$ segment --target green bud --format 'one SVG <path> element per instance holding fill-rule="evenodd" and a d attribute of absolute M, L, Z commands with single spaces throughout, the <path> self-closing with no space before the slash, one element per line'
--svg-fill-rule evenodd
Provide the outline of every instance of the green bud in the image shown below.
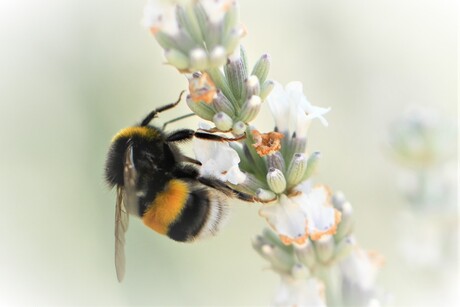
<path fill-rule="evenodd" d="M 194 48 L 196 49 L 191 50 L 189 54 L 191 67 L 195 70 L 205 70 L 208 66 L 208 59 L 207 54 L 205 50 L 201 48 Z"/>
<path fill-rule="evenodd" d="M 264 82 L 263 81 L 260 92 L 260 96 L 263 101 L 266 99 L 273 89 L 275 85 L 275 84 L 272 80 L 268 80 Z"/>
<path fill-rule="evenodd" d="M 257 116 L 260 111 L 261 107 L 261 100 L 259 96 L 253 95 L 250 99 L 246 100 L 246 101 L 243 105 L 240 112 L 240 120 L 247 123 L 251 121 Z"/>
<path fill-rule="evenodd" d="M 173 37 L 161 31 L 160 31 L 155 34 L 155 38 L 161 47 L 166 50 L 171 49 L 178 49 L 177 43 L 176 42 Z"/>
<path fill-rule="evenodd" d="M 272 200 L 276 198 L 276 194 L 271 191 L 265 189 L 259 188 L 256 191 L 256 196 L 260 199 L 264 201 L 268 201 Z"/>
<path fill-rule="evenodd" d="M 247 98 L 245 99 L 248 99 L 250 98 L 254 95 L 259 95 L 260 93 L 260 85 L 259 80 L 256 76 L 252 75 L 245 80 L 244 85 L 244 93 L 242 96 Z"/>
<path fill-rule="evenodd" d="M 233 53 L 238 46 L 240 42 L 240 40 L 245 34 L 246 33 L 243 27 L 239 26 L 232 28 L 223 41 L 223 44 L 228 54 L 229 54 Z"/>
<path fill-rule="evenodd" d="M 268 54 L 264 54 L 257 62 L 255 65 L 251 74 L 257 76 L 260 82 L 260 83 L 264 83 L 268 75 L 270 68 L 270 57 Z"/>
<path fill-rule="evenodd" d="M 279 169 L 273 168 L 269 168 L 269 170 L 266 176 L 267 183 L 270 188 L 274 193 L 279 194 L 283 192 L 286 188 L 286 182 L 285 178 L 283 174 Z"/>
<path fill-rule="evenodd" d="M 230 7 L 225 16 L 224 23 L 224 29 L 223 31 L 224 35 L 228 34 L 231 30 L 233 28 L 236 26 L 239 19 L 239 8 L 238 3 L 237 1 L 233 1 L 230 3 Z"/>
<path fill-rule="evenodd" d="M 341 213 L 341 221 L 338 225 L 336 235 L 335 233 L 336 240 L 340 240 L 345 237 L 351 234 L 353 229 L 354 222 L 353 217 L 353 209 L 350 203 L 349 202 L 345 202 L 342 206 Z"/>
<path fill-rule="evenodd" d="M 227 57 L 226 51 L 225 48 L 219 45 L 218 45 L 211 51 L 210 56 L 210 62 L 213 67 L 218 67 L 222 66 L 226 63 Z"/>
<path fill-rule="evenodd" d="M 317 257 L 318 257 L 318 260 L 324 264 L 328 263 L 332 258 L 334 254 L 335 249 L 335 245 L 333 237 L 330 235 L 324 235 L 318 240 L 314 241 L 315 248 Z"/>
<path fill-rule="evenodd" d="M 203 102 L 198 102 L 198 103 L 193 101 L 190 96 L 187 96 L 186 102 L 189 107 L 193 113 L 206 120 L 212 121 L 215 114 L 215 112 L 211 106 Z"/>
<path fill-rule="evenodd" d="M 294 260 L 292 256 L 281 249 L 273 245 L 266 244 L 261 247 L 261 255 L 267 260 L 271 263 L 273 269 L 278 272 L 283 273 L 290 273 L 294 264 Z"/>
<path fill-rule="evenodd" d="M 241 121 L 238 121 L 233 125 L 232 130 L 233 134 L 237 136 L 243 135 L 246 130 L 247 127 L 246 124 Z"/>
<path fill-rule="evenodd" d="M 307 169 L 307 159 L 303 153 L 296 153 L 292 159 L 289 166 L 287 173 L 287 178 L 288 186 L 291 187 L 296 185 L 303 181 L 304 176 Z"/>
<path fill-rule="evenodd" d="M 183 28 L 187 30 L 191 37 L 195 42 L 202 42 L 204 39 L 196 16 L 191 5 L 176 5 L 176 13 L 178 22 Z"/>
<path fill-rule="evenodd" d="M 272 154 L 269 154 L 267 157 L 267 161 L 268 167 L 272 167 L 281 170 L 284 174 L 285 168 L 285 163 L 284 159 L 279 151 Z"/>
<path fill-rule="evenodd" d="M 228 62 L 224 67 L 224 71 L 232 92 L 236 99 L 238 100 L 242 97 L 243 83 L 247 76 L 247 73 L 244 67 L 243 61 L 240 56 L 235 58 L 229 58 Z"/>
<path fill-rule="evenodd" d="M 187 56 L 181 52 L 175 49 L 169 49 L 165 51 L 165 56 L 167 60 L 168 63 L 181 70 L 189 67 L 189 60 Z"/>
<path fill-rule="evenodd" d="M 306 266 L 310 268 L 310 269 L 314 267 L 316 263 L 316 257 L 313 245 L 310 240 L 307 240 L 305 245 L 301 246 L 296 245 L 294 250 L 298 260 Z"/>
<path fill-rule="evenodd" d="M 292 267 L 291 272 L 291 276 L 295 278 L 296 279 L 305 279 L 311 276 L 310 272 L 308 268 L 302 264 L 298 263 L 297 263 Z"/>
<path fill-rule="evenodd" d="M 309 178 L 313 173 L 316 168 L 317 165 L 320 158 L 320 152 L 313 152 L 309 157 L 307 161 L 307 166 L 306 171 L 305 171 L 303 180 L 305 180 Z"/>
<path fill-rule="evenodd" d="M 334 257 L 334 262 L 336 263 L 341 261 L 351 253 L 355 245 L 354 239 L 351 237 L 346 237 L 337 243 L 337 245 L 334 254 L 333 259 Z"/>
<path fill-rule="evenodd" d="M 214 108 L 219 112 L 223 112 L 227 114 L 232 117 L 235 115 L 235 109 L 233 105 L 223 93 L 219 90 L 218 90 L 212 104 L 213 104 Z"/>
<path fill-rule="evenodd" d="M 212 119 L 217 129 L 218 129 L 221 131 L 228 131 L 232 128 L 233 124 L 231 117 L 229 117 L 226 113 L 222 112 L 219 112 L 214 115 L 213 119 Z"/>

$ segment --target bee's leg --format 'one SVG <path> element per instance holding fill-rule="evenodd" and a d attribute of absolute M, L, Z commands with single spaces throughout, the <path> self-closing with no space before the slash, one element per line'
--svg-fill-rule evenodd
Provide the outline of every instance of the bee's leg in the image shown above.
<path fill-rule="evenodd" d="M 233 138 L 228 138 L 218 135 L 196 131 L 189 129 L 183 129 L 174 132 L 167 137 L 166 141 L 169 142 L 175 142 L 186 141 L 191 139 L 195 137 L 212 141 L 217 141 L 221 142 L 226 141 L 228 142 L 233 141 L 238 141 L 243 139 L 247 136 L 244 133 L 241 137 Z"/>
<path fill-rule="evenodd" d="M 180 101 L 185 91 L 182 91 L 180 94 L 179 98 L 174 102 L 160 107 L 154 110 L 147 115 L 141 123 L 141 126 L 147 126 L 153 118 L 155 118 L 157 114 L 164 111 L 172 108 L 176 106 Z"/>
<path fill-rule="evenodd" d="M 199 176 L 199 171 L 192 165 L 188 164 L 179 164 L 173 171 L 174 176 L 178 178 L 192 179 L 196 180 Z"/>
<path fill-rule="evenodd" d="M 276 198 L 269 200 L 263 200 L 257 197 L 244 192 L 238 191 L 228 186 L 222 181 L 218 179 L 214 178 L 204 177 L 199 177 L 198 180 L 203 184 L 219 191 L 230 197 L 235 197 L 242 201 L 249 202 L 255 202 L 266 203 L 271 202 L 276 200 Z"/>
<path fill-rule="evenodd" d="M 197 160 L 184 155 L 183 158 L 183 162 L 186 162 L 195 164 L 201 166 L 202 164 L 201 162 Z"/>

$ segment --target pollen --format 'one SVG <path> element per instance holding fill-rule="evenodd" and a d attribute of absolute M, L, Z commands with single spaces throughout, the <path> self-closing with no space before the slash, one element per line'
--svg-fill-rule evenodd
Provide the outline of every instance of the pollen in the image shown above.
<path fill-rule="evenodd" d="M 204 102 L 208 104 L 211 104 L 213 100 L 216 95 L 217 91 L 215 84 L 207 73 L 200 74 L 194 74 L 193 78 L 189 79 L 189 88 L 191 100 L 197 103 L 200 102 Z"/>
<path fill-rule="evenodd" d="M 285 136 L 281 133 L 275 132 L 261 133 L 257 130 L 252 130 L 252 134 L 255 142 L 254 142 L 253 146 L 261 157 L 277 152 L 281 149 L 281 139 Z"/>

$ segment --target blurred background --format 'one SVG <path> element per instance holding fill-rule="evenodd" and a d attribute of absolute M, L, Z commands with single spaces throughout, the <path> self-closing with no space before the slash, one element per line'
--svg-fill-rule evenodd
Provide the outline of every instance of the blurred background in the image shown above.
<path fill-rule="evenodd" d="M 259 205 L 234 202 L 232 218 L 219 236 L 193 245 L 179 244 L 146 229 L 139 220 L 132 219 L 127 236 L 127 276 L 122 284 L 117 283 L 113 261 L 114 192 L 108 190 L 103 181 L 103 166 L 110 139 L 120 128 L 133 124 L 158 105 L 174 101 L 181 90 L 187 88 L 186 79 L 164 63 L 162 50 L 140 23 L 144 1 L 74 0 L 1 0 L 0 5 L 0 205 L 0 305 L 269 305 L 278 281 L 278 276 L 265 269 L 267 265 L 251 248 L 250 240 L 266 226 L 258 214 Z M 243 41 L 252 64 L 262 53 L 269 52 L 272 58 L 270 77 L 284 84 L 294 80 L 303 81 L 305 94 L 314 105 L 333 108 L 327 116 L 329 128 L 316 123 L 310 129 L 309 149 L 321 151 L 322 158 L 315 181 L 342 191 L 353 205 L 356 216 L 356 234 L 361 246 L 382 253 L 387 261 L 377 282 L 391 294 L 391 306 L 450 306 L 457 302 L 457 176 L 457 32 L 458 3 L 453 0 L 383 0 L 315 1 L 311 0 L 269 1 L 241 0 L 241 19 L 249 31 Z M 404 168 L 393 159 L 388 139 L 391 124 L 413 106 L 427 108 L 455 126 L 448 143 L 453 149 L 443 166 L 449 174 L 454 210 L 450 211 L 452 229 L 435 240 L 448 240 L 449 252 L 442 251 L 431 265 L 410 266 L 411 259 L 401 252 L 401 236 L 414 236 L 409 250 L 417 255 L 418 245 L 428 236 L 418 235 L 418 221 L 398 185 L 400 171 Z M 267 107 L 256 122 L 265 131 L 272 127 L 272 119 Z M 189 112 L 185 103 L 160 117 L 160 122 Z M 185 120 L 170 128 L 185 126 L 196 127 L 197 118 Z M 402 218 L 408 211 L 415 226 L 408 229 Z"/>

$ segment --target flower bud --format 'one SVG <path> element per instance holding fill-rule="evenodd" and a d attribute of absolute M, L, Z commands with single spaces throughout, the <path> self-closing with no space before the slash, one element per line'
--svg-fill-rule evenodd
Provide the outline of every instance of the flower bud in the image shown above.
<path fill-rule="evenodd" d="M 240 117 L 241 121 L 245 122 L 249 122 L 253 120 L 258 114 L 260 110 L 261 106 L 261 100 L 259 96 L 254 95 L 244 103 L 241 110 Z"/>
<path fill-rule="evenodd" d="M 335 247 L 334 238 L 330 235 L 324 235 L 319 239 L 314 242 L 315 246 L 315 248 L 318 259 L 320 262 L 325 263 L 329 262 L 334 254 Z"/>
<path fill-rule="evenodd" d="M 228 33 L 227 37 L 224 38 L 223 43 L 225 44 L 223 44 L 227 51 L 227 53 L 231 53 L 235 51 L 238 47 L 241 38 L 246 35 L 246 31 L 242 26 L 239 26 L 232 28 L 230 32 Z"/>
<path fill-rule="evenodd" d="M 355 245 L 354 239 L 351 237 L 346 237 L 339 241 L 336 246 L 333 258 L 335 263 L 339 262 L 349 255 L 353 249 Z"/>
<path fill-rule="evenodd" d="M 195 70 L 204 70 L 207 68 L 208 64 L 208 59 L 207 54 L 205 50 L 201 48 L 196 48 L 192 50 L 191 50 L 189 55 L 191 67 Z"/>
<path fill-rule="evenodd" d="M 187 30 L 192 39 L 197 42 L 204 40 L 197 18 L 193 10 L 193 7 L 189 5 L 184 6 L 180 5 L 176 5 L 176 13 L 177 19 L 182 28 Z"/>
<path fill-rule="evenodd" d="M 264 82 L 263 82 L 261 86 L 260 95 L 259 95 L 263 101 L 266 99 L 271 92 L 275 86 L 275 84 L 272 80 L 268 80 Z M 260 83 L 260 80 L 259 81 Z"/>
<path fill-rule="evenodd" d="M 218 45 L 211 51 L 210 56 L 210 63 L 212 67 L 218 67 L 222 66 L 226 63 L 227 57 L 227 56 L 225 48 L 219 45 Z"/>
<path fill-rule="evenodd" d="M 320 158 L 320 152 L 313 152 L 309 157 L 307 161 L 307 167 L 304 174 L 303 180 L 305 180 L 309 178 L 313 173 L 316 168 L 317 165 Z"/>
<path fill-rule="evenodd" d="M 251 74 L 257 76 L 260 82 L 264 83 L 268 75 L 270 68 L 270 57 L 268 54 L 264 54 L 258 61 L 255 65 Z"/>
<path fill-rule="evenodd" d="M 220 130 L 221 131 L 228 131 L 232 128 L 233 124 L 233 123 L 232 119 L 225 113 L 223 112 L 219 112 L 215 114 L 212 120 L 216 126 L 216 128 Z"/>
<path fill-rule="evenodd" d="M 244 85 L 244 93 L 243 97 L 247 97 L 245 98 L 248 99 L 252 97 L 254 95 L 259 95 L 260 93 L 260 85 L 259 80 L 256 76 L 252 75 L 245 80 Z"/>
<path fill-rule="evenodd" d="M 299 246 L 295 245 L 295 249 L 294 250 L 297 257 L 300 262 L 306 266 L 310 268 L 313 268 L 316 263 L 316 257 L 312 242 L 308 240 L 307 240 L 305 244 L 303 246 Z"/>
<path fill-rule="evenodd" d="M 238 2 L 236 1 L 232 1 L 229 5 L 228 10 L 225 16 L 224 23 L 224 33 L 228 33 L 236 26 L 239 19 L 239 9 Z"/>
<path fill-rule="evenodd" d="M 187 104 L 193 113 L 206 120 L 213 120 L 215 113 L 211 106 L 203 102 L 195 102 L 191 99 L 190 95 L 188 95 L 186 100 Z"/>
<path fill-rule="evenodd" d="M 287 173 L 287 178 L 288 186 L 294 186 L 298 184 L 303 181 L 304 176 L 307 169 L 307 159 L 303 153 L 296 153 L 292 159 L 289 166 Z"/>
<path fill-rule="evenodd" d="M 259 253 L 267 260 L 271 263 L 273 269 L 278 272 L 283 273 L 290 273 L 292 268 L 294 264 L 294 260 L 292 256 L 276 246 L 268 244 L 264 244 L 261 248 Z"/>
<path fill-rule="evenodd" d="M 347 201 L 346 200 L 344 193 L 340 191 L 336 191 L 338 192 L 335 192 L 332 198 L 332 202 L 334 207 L 339 210 L 342 211 L 343 204 Z"/>
<path fill-rule="evenodd" d="M 274 168 L 270 168 L 266 176 L 267 181 L 268 185 L 273 192 L 279 194 L 283 192 L 286 188 L 286 181 L 284 176 L 282 172 L 278 169 Z"/>
<path fill-rule="evenodd" d="M 291 276 L 292 276 L 296 279 L 305 279 L 309 277 L 310 276 L 310 272 L 308 268 L 302 264 L 298 263 L 297 263 L 292 267 L 291 272 Z"/>
<path fill-rule="evenodd" d="M 166 58 L 168 63 L 172 65 L 178 69 L 181 70 L 188 68 L 189 64 L 189 60 L 187 56 L 181 52 L 175 49 L 167 49 L 164 54 Z"/>
<path fill-rule="evenodd" d="M 271 191 L 260 188 L 256 190 L 256 195 L 260 200 L 267 201 L 273 200 L 276 198 L 276 194 Z"/>
<path fill-rule="evenodd" d="M 238 121 L 233 125 L 232 130 L 233 134 L 237 136 L 243 135 L 245 133 L 247 126 L 242 121 Z"/>
<path fill-rule="evenodd" d="M 350 235 L 353 229 L 354 220 L 353 219 L 353 209 L 350 203 L 349 202 L 345 202 L 342 206 L 341 213 L 341 221 L 338 226 L 337 231 L 335 235 L 337 239 L 341 239 L 345 237 L 346 236 Z"/>
<path fill-rule="evenodd" d="M 235 114 L 235 109 L 233 105 L 225 95 L 219 90 L 218 90 L 216 94 L 216 96 L 213 101 L 213 105 L 218 112 L 223 112 L 229 115 L 230 116 L 234 116 Z"/>
<path fill-rule="evenodd" d="M 279 151 L 278 151 L 271 154 L 267 155 L 267 163 L 269 168 L 273 167 L 274 168 L 281 170 L 283 173 L 285 169 L 285 163 L 284 159 Z"/>
<path fill-rule="evenodd" d="M 241 56 L 233 59 L 229 58 L 228 62 L 224 67 L 225 74 L 227 78 L 231 90 L 237 100 L 241 99 L 241 95 L 243 88 L 243 83 L 247 76 L 246 68 L 244 64 L 243 60 Z"/>

